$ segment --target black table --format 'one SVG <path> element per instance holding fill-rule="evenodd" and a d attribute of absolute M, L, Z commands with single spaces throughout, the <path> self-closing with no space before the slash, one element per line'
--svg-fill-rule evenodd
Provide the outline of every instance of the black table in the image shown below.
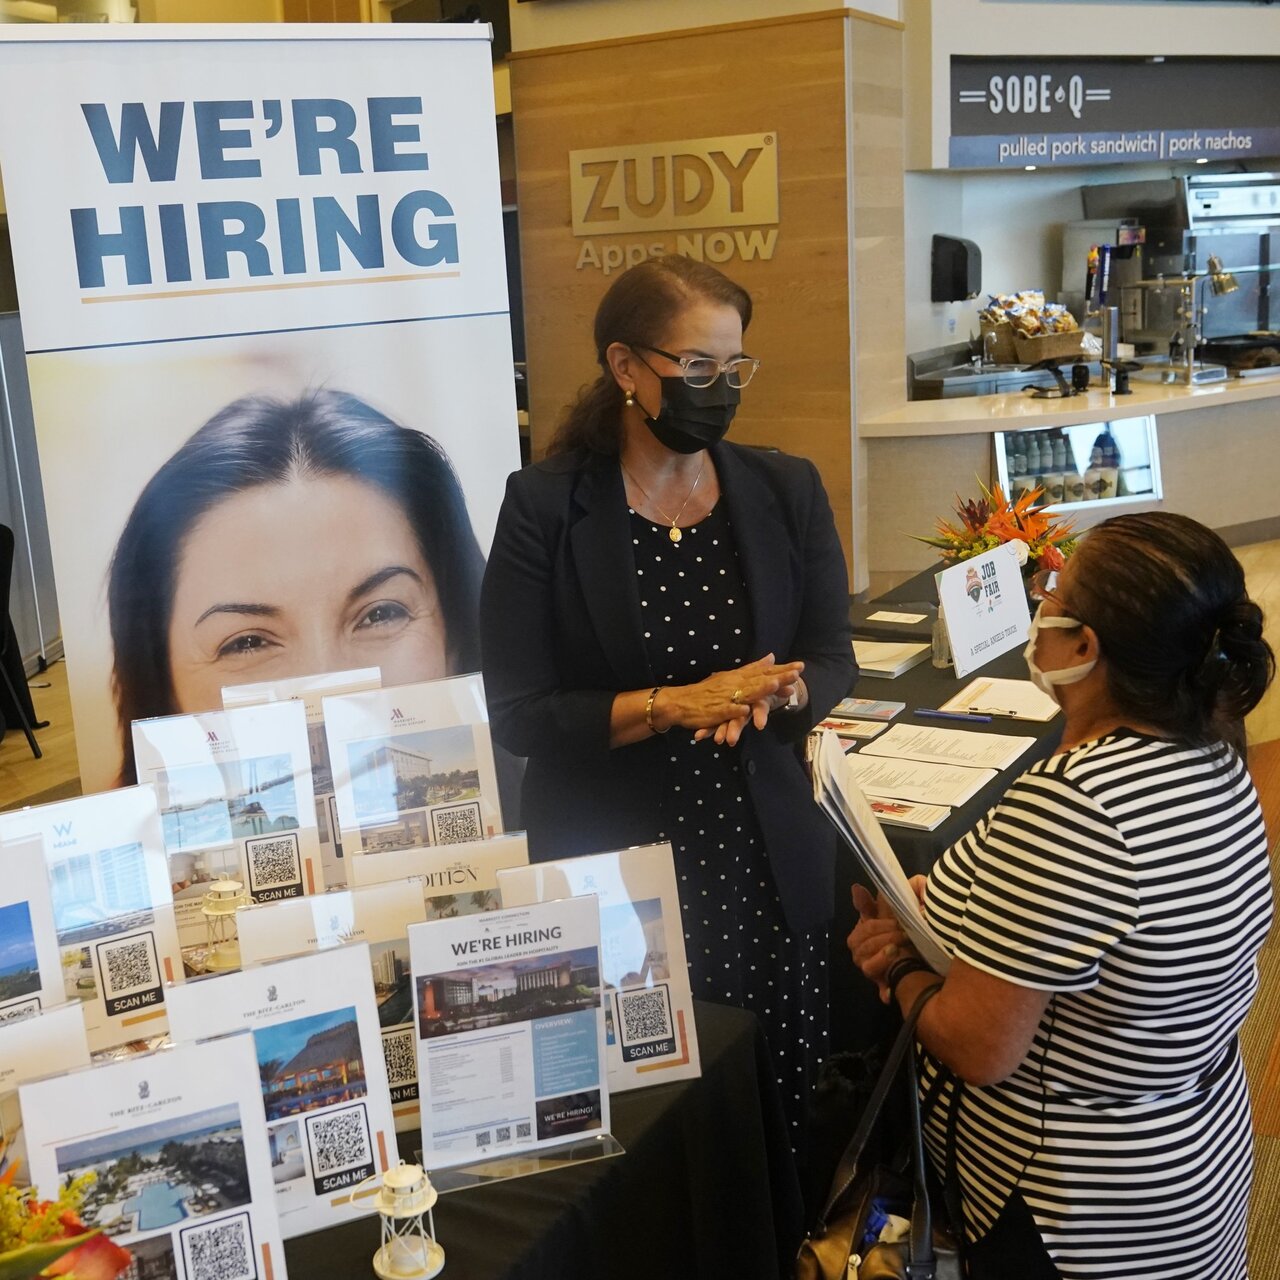
<path fill-rule="evenodd" d="M 800 1196 L 773 1071 L 760 1027 L 754 1015 L 736 1009 L 695 1002 L 702 1067 L 701 1079 L 622 1093 L 611 1098 L 613 1134 L 627 1150 L 620 1156 L 442 1196 L 434 1210 L 435 1228 L 445 1251 L 447 1280 L 640 1280 L 732 1276 L 755 1280 L 776 1280 L 794 1255 L 802 1233 Z M 296 1280 L 334 1280 L 369 1276 L 380 1233 L 376 1216 L 288 1241 L 285 1250 L 289 1273 Z M 401 1154 L 410 1161 L 421 1140 L 416 1132 L 400 1135 Z"/>
<path fill-rule="evenodd" d="M 1013 779 L 1036 762 L 1052 754 L 1062 737 L 1061 715 L 1046 723 L 998 718 L 988 723 L 963 724 L 915 716 L 915 708 L 936 709 L 978 677 L 1029 678 L 1020 646 L 996 658 L 968 676 L 957 679 L 953 669 L 935 669 L 928 660 L 892 680 L 861 676 L 856 687 L 856 696 L 907 703 L 906 709 L 891 722 L 933 727 L 962 728 L 970 731 L 1033 737 L 1037 739 L 1011 767 L 1003 771 L 931 832 L 886 826 L 884 830 L 907 875 L 927 874 L 943 851 L 973 827 L 1001 798 Z M 851 883 L 868 883 L 850 850 L 844 848 L 837 859 L 834 915 L 829 953 L 833 1048 L 858 1050 L 883 1038 L 887 1023 L 871 989 L 855 971 L 843 942 L 857 920 L 848 894 Z M 937 601 L 932 571 L 920 574 L 877 599 L 876 604 L 895 605 Z"/>

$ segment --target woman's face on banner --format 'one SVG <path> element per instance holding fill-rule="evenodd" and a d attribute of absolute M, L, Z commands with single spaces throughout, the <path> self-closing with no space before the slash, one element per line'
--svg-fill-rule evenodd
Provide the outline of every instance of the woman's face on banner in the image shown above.
<path fill-rule="evenodd" d="M 302 476 L 281 484 L 260 485 L 227 498 L 204 515 L 188 532 L 178 564 L 169 633 L 170 662 L 177 712 L 194 712 L 222 707 L 221 686 L 367 667 L 379 667 L 386 687 L 448 675 L 446 631 L 432 574 L 401 506 L 373 486 L 349 477 Z"/>

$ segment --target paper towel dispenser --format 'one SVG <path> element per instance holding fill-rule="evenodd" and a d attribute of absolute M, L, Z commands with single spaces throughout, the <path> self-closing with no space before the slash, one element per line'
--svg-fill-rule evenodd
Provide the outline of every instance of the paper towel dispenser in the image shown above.
<path fill-rule="evenodd" d="M 935 234 L 932 238 L 931 298 L 934 302 L 958 301 L 975 298 L 981 290 L 981 251 L 975 243 L 967 239 Z"/>

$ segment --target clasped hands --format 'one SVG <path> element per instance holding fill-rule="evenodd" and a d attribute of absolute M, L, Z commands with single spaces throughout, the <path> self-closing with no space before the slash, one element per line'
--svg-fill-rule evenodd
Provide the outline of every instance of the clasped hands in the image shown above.
<path fill-rule="evenodd" d="M 694 684 L 663 689 L 663 699 L 669 703 L 664 709 L 675 723 L 694 730 L 694 741 L 713 738 L 717 744 L 735 745 L 749 722 L 761 731 L 765 727 L 770 713 L 789 704 L 794 692 L 804 701 L 807 697 L 801 677 L 803 661 L 777 663 L 772 652 L 756 661 L 731 670 L 715 673 Z"/>

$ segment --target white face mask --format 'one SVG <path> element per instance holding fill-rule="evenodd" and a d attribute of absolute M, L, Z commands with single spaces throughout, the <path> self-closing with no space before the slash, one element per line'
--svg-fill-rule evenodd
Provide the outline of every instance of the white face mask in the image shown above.
<path fill-rule="evenodd" d="M 1077 620 L 1066 616 L 1046 617 L 1039 608 L 1031 623 L 1028 634 L 1028 642 L 1024 650 L 1024 656 L 1032 682 L 1043 692 L 1057 701 L 1055 686 L 1074 684 L 1086 678 L 1096 666 L 1096 659 L 1070 667 L 1047 671 L 1042 670 L 1034 660 L 1039 631 L 1044 628 L 1071 629 L 1083 625 Z"/>

